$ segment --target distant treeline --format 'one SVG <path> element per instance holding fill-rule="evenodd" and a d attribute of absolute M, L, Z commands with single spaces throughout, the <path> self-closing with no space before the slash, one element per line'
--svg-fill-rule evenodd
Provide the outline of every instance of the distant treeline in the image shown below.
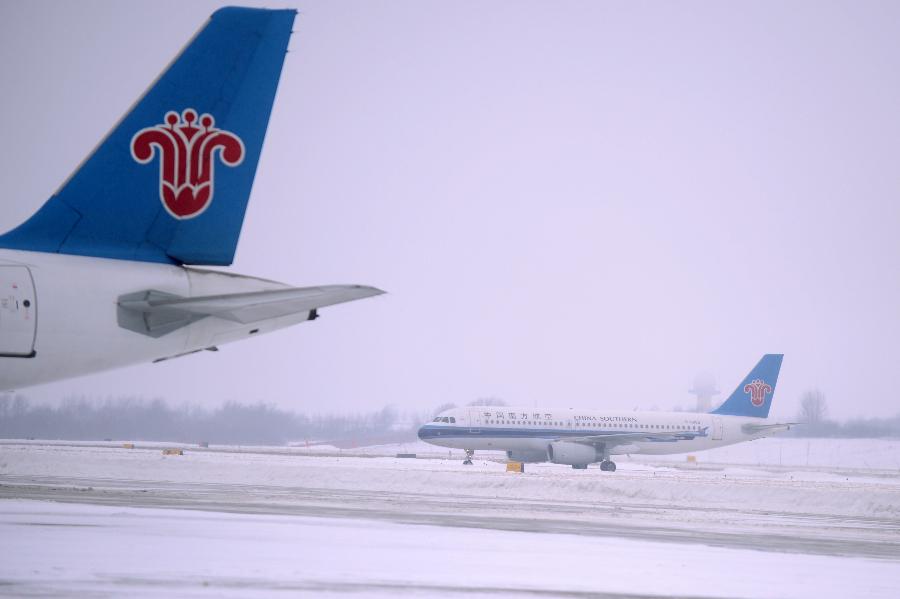
<path fill-rule="evenodd" d="M 430 419 L 430 413 L 418 415 L 403 414 L 390 406 L 372 412 L 353 415 L 322 415 L 310 416 L 289 411 L 267 404 L 247 404 L 228 402 L 214 409 L 191 406 L 172 406 L 163 400 L 131 397 L 96 400 L 85 398 L 67 398 L 57 406 L 35 405 L 22 396 L 0 396 L 0 438 L 19 438 L 85 440 L 130 440 L 192 442 L 204 441 L 225 444 L 265 444 L 278 445 L 290 442 L 332 442 L 401 441 L 414 439 L 418 423 Z"/>
<path fill-rule="evenodd" d="M 32 404 L 25 397 L 0 394 L 0 438 L 18 438 L 85 440 L 131 440 L 275 445 L 307 441 L 347 446 L 415 440 L 417 427 L 438 412 L 455 406 L 447 404 L 419 413 L 404 413 L 389 405 L 377 411 L 350 415 L 308 415 L 285 410 L 269 404 L 228 402 L 214 409 L 188 405 L 172 406 L 163 400 L 127 397 L 105 399 L 69 398 L 54 406 Z M 900 415 L 885 419 L 858 419 L 840 422 L 825 419 L 793 428 L 787 435 L 801 437 L 834 437 L 857 438 L 900 437 Z M 469 405 L 501 405 L 501 401 L 481 399 Z"/>
<path fill-rule="evenodd" d="M 890 418 L 852 419 L 845 422 L 839 422 L 831 420 L 824 420 L 819 422 L 803 424 L 792 428 L 788 435 L 799 437 L 806 437 L 827 438 L 831 437 L 842 438 L 900 438 L 900 415 Z"/>

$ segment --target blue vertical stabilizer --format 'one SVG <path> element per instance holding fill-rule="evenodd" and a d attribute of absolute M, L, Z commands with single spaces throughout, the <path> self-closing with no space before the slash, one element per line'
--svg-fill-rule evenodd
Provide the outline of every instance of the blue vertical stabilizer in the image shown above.
<path fill-rule="evenodd" d="M 223 8 L 216 13 L 61 188 L 26 223 L 0 237 L 0 247 L 4 248 L 178 264 L 229 265 L 233 259 L 294 20 L 295 11 L 240 8 Z"/>
<path fill-rule="evenodd" d="M 724 403 L 710 413 L 720 415 L 748 416 L 764 418 L 768 416 L 783 358 L 783 354 L 766 354 L 762 358 Z"/>

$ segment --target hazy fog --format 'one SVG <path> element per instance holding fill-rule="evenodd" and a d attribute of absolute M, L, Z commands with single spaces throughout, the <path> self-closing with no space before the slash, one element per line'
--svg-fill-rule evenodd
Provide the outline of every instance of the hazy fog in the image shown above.
<path fill-rule="evenodd" d="M 765 352 L 786 353 L 772 414 L 794 416 L 802 390 L 821 387 L 834 417 L 895 414 L 900 343 L 900 4 L 887 2 L 298 2 L 287 3 L 300 9 L 233 271 L 299 284 L 360 283 L 383 287 L 390 295 L 323 310 L 318 321 L 199 355 L 23 390 L 32 400 L 54 400 L 67 395 L 138 395 L 215 405 L 225 400 L 266 401 L 304 412 L 377 409 L 389 402 L 408 409 L 492 395 L 514 403 L 628 409 L 692 405 L 687 390 L 695 373 L 709 369 L 728 392 Z M 0 180 L 4 181 L 0 230 L 13 228 L 39 207 L 216 7 L 216 2 L 4 2 L 0 3 Z"/>

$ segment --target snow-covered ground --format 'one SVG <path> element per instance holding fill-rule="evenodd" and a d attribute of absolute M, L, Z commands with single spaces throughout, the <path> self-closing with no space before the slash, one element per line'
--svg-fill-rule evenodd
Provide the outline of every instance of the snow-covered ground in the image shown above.
<path fill-rule="evenodd" d="M 399 524 L 381 521 L 113 507 L 12 500 L 0 501 L 0 538 L 6 546 L 0 570 L 5 584 L 0 590 L 19 595 L 80 597 L 92 595 L 206 597 L 347 594 L 357 597 L 435 596 L 462 595 L 469 597 L 538 595 L 561 596 L 592 593 L 620 596 L 675 595 L 681 597 L 895 597 L 900 571 L 896 562 L 811 555 L 791 555 L 690 544 L 625 540 L 609 537 Z"/>
<path fill-rule="evenodd" d="M 694 453 L 697 464 L 717 466 L 735 464 L 775 467 L 823 468 L 832 471 L 844 468 L 854 470 L 884 470 L 900 472 L 900 439 L 813 439 L 772 437 Z M 331 456 L 372 456 L 389 457 L 399 453 L 415 453 L 419 458 L 462 459 L 463 451 L 450 450 L 420 441 L 344 449 L 325 444 L 292 443 L 287 446 L 251 446 L 213 445 L 208 448 L 201 448 L 191 443 L 136 441 L 138 448 L 154 448 L 177 447 L 196 451 L 258 453 L 286 455 Z M 10 446 L 120 448 L 127 440 L 103 441 L 22 440 L 0 439 L 0 449 Z M 687 454 L 656 456 L 616 456 L 616 462 L 628 461 L 647 464 L 665 463 L 686 463 Z M 504 460 L 504 452 L 479 452 L 478 455 L 487 459 Z"/>
<path fill-rule="evenodd" d="M 697 464 L 717 466 L 735 464 L 774 467 L 824 468 L 832 471 L 845 468 L 854 470 L 863 469 L 900 472 L 900 439 L 814 439 L 771 437 L 694 453 Z M 424 456 L 446 457 L 449 450 L 423 442 L 418 442 L 386 446 L 375 446 L 346 451 L 382 455 L 392 455 L 396 452 L 409 452 Z M 655 456 L 638 455 L 630 456 L 616 456 L 616 462 L 628 461 L 647 464 L 661 463 L 686 463 L 687 453 Z M 484 455 L 503 458 L 502 452 L 484 452 Z M 461 456 L 463 452 L 453 451 L 450 456 Z M 315 445 L 307 451 L 316 450 Z"/>
<path fill-rule="evenodd" d="M 525 474 L 507 473 L 503 464 L 490 454 L 463 467 L 459 454 L 420 444 L 341 451 L 327 448 L 186 448 L 184 456 L 162 456 L 162 444 L 142 444 L 127 450 L 118 443 L 89 444 L 0 441 L 0 593 L 41 595 L 266 596 L 279 592 L 368 596 L 520 595 L 527 592 L 557 596 L 583 593 L 715 597 L 896 597 L 900 573 L 900 441 L 770 439 L 699 454 L 695 465 L 682 456 L 620 459 L 618 472 L 578 471 L 552 464 L 528 464 Z M 395 458 L 396 453 L 416 453 L 429 459 Z"/>

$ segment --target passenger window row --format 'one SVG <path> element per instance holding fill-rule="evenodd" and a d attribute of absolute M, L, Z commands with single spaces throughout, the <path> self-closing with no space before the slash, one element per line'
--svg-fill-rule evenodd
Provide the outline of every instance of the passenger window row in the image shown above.
<path fill-rule="evenodd" d="M 634 430 L 640 429 L 672 430 L 700 432 L 699 428 L 678 427 L 673 425 L 651 425 L 647 424 L 625 425 L 612 424 L 602 425 L 593 425 L 586 423 L 575 422 L 573 426 L 572 422 L 567 423 L 560 421 L 541 422 L 525 421 L 516 421 L 498 420 L 488 419 L 485 424 L 506 424 L 555 426 L 561 427 L 562 426 L 601 429 Z M 447 422 L 446 416 L 443 419 L 439 418 L 435 418 L 435 422 L 441 421 Z M 451 423 L 456 421 L 450 416 Z"/>

